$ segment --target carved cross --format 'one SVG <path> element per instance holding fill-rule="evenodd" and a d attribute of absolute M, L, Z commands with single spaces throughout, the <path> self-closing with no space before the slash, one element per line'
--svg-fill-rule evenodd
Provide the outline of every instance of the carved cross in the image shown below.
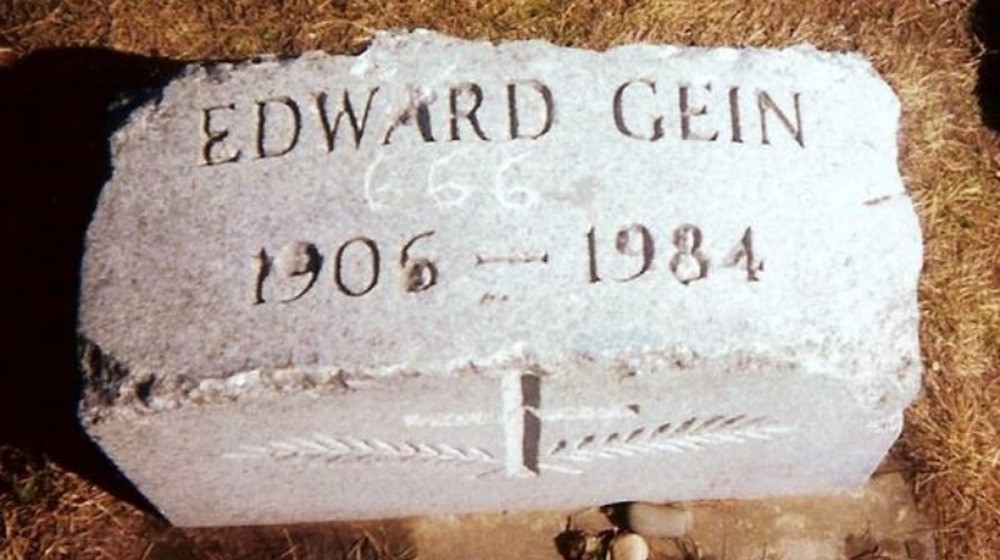
<path fill-rule="evenodd" d="M 540 461 L 540 452 L 542 425 L 543 420 L 552 421 L 591 420 L 634 417 L 638 414 L 638 406 L 630 406 L 595 408 L 585 407 L 554 410 L 546 413 L 541 411 L 541 377 L 512 370 L 501 378 L 501 415 L 475 413 L 434 416 L 408 415 L 403 419 L 407 426 L 418 426 L 453 427 L 479 425 L 502 425 L 505 450 L 504 469 L 509 478 L 522 478 L 536 476 L 548 466 Z"/>

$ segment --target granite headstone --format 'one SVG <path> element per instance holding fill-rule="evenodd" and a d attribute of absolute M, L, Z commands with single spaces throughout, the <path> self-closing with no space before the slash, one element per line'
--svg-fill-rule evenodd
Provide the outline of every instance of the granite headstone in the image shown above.
<path fill-rule="evenodd" d="M 921 386 L 916 286 L 922 260 L 921 230 L 897 168 L 898 100 L 863 57 L 800 46 L 779 50 L 625 45 L 597 53 L 534 41 L 493 44 L 418 32 L 381 32 L 358 57 L 311 52 L 297 57 L 191 65 L 161 90 L 123 99 L 111 145 L 113 169 L 89 229 L 83 266 L 79 332 L 86 387 L 79 414 L 90 434 L 171 522 L 184 526 L 248 524 L 589 505 L 627 500 L 682 500 L 838 491 L 862 485 L 901 431 L 902 412 Z"/>

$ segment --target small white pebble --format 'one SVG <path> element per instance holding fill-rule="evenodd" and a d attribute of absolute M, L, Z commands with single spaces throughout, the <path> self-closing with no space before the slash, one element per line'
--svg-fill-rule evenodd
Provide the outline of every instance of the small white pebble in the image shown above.
<path fill-rule="evenodd" d="M 615 536 L 610 545 L 610 560 L 647 560 L 649 556 L 649 547 L 645 540 L 639 534 L 623 532 Z"/>

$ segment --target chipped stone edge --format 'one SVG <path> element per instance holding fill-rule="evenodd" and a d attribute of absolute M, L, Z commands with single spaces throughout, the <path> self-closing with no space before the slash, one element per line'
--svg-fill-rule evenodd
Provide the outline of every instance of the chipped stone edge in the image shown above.
<path fill-rule="evenodd" d="M 177 77 L 200 74 L 215 80 L 224 79 L 227 72 L 263 64 L 288 64 L 304 58 L 336 58 L 354 60 L 368 55 L 381 49 L 389 49 L 404 46 L 411 41 L 437 41 L 437 47 L 475 46 L 503 51 L 529 46 L 588 55 L 615 54 L 621 52 L 635 51 L 673 56 L 692 54 L 725 54 L 735 58 L 765 54 L 792 53 L 813 58 L 819 57 L 842 66 L 856 66 L 869 70 L 874 77 L 884 81 L 867 57 L 859 51 L 835 51 L 823 50 L 807 42 L 803 42 L 776 47 L 732 46 L 720 45 L 693 46 L 646 42 L 609 45 L 605 48 L 594 48 L 560 45 L 545 39 L 492 39 L 456 37 L 425 28 L 389 28 L 374 31 L 359 50 L 347 53 L 322 50 L 310 50 L 295 54 L 264 53 L 240 59 L 228 59 L 197 61 L 185 65 Z"/>
<path fill-rule="evenodd" d="M 203 78 L 212 83 L 222 83 L 228 80 L 228 73 L 260 65 L 282 65 L 293 64 L 301 60 L 337 59 L 359 61 L 384 49 L 398 48 L 412 41 L 435 41 L 439 48 L 458 46 L 474 46 L 492 49 L 501 54 L 523 47 L 534 47 L 546 50 L 589 56 L 617 55 L 632 52 L 642 55 L 653 55 L 673 57 L 691 55 L 722 55 L 737 59 L 777 53 L 790 53 L 800 57 L 862 71 L 875 82 L 889 91 L 898 105 L 898 99 L 885 80 L 874 67 L 869 59 L 858 51 L 825 51 L 805 42 L 779 47 L 687 46 L 643 42 L 614 45 L 599 49 L 559 45 L 544 39 L 469 39 L 448 35 L 424 28 L 390 28 L 374 31 L 359 50 L 346 53 L 317 50 L 306 51 L 293 55 L 265 53 L 237 60 L 208 60 L 189 63 L 164 81 L 164 87 L 179 80 Z M 162 100 L 166 91 L 157 94 L 149 90 L 124 93 L 112 106 L 114 130 L 121 130 L 128 121 L 128 115 L 143 107 L 156 107 Z"/>
<path fill-rule="evenodd" d="M 198 378 L 132 370 L 81 335 L 79 346 L 79 359 L 84 381 L 83 393 L 79 403 L 79 416 L 86 425 L 93 426 L 109 419 L 132 419 L 166 413 L 183 408 L 266 400 L 284 396 L 318 397 L 380 387 L 393 380 L 424 378 L 439 380 L 450 378 L 479 378 L 498 379 L 514 370 L 543 377 L 559 377 L 586 370 L 598 370 L 622 380 L 655 372 L 657 376 L 671 373 L 682 374 L 694 369 L 708 367 L 716 371 L 740 371 L 747 375 L 797 371 L 804 375 L 811 375 L 803 365 L 749 352 L 737 352 L 727 356 L 702 356 L 685 347 L 650 349 L 626 356 L 597 355 L 577 353 L 558 361 L 558 367 L 553 367 L 516 345 L 507 351 L 483 360 L 457 362 L 445 371 L 424 372 L 399 366 L 385 367 L 364 372 L 348 371 L 334 365 L 262 367 Z M 889 377 L 876 385 L 851 386 L 849 379 L 823 375 L 847 384 L 856 401 L 879 416 L 896 417 L 910 402 L 913 396 L 893 383 Z M 900 368 L 907 369 L 913 365 L 904 363 Z"/>
<path fill-rule="evenodd" d="M 603 356 L 579 353 L 560 361 L 559 369 L 545 367 L 545 361 L 525 351 L 522 345 L 515 345 L 506 351 L 482 360 L 457 362 L 445 371 L 425 372 L 398 366 L 384 367 L 365 372 L 348 371 L 334 365 L 263 367 L 199 378 L 132 370 L 108 354 L 97 344 L 81 335 L 78 349 L 80 366 L 84 380 L 83 395 L 80 401 L 80 416 L 93 425 L 112 415 L 140 416 L 173 410 L 183 407 L 252 400 L 290 394 L 315 396 L 348 392 L 382 384 L 386 381 L 422 377 L 438 379 L 461 377 L 499 378 L 512 371 L 531 373 L 543 377 L 567 375 L 570 371 L 598 369 L 624 379 L 640 375 L 646 370 L 683 372 L 716 360 L 696 354 L 686 347 L 652 350 L 623 357 Z M 752 371 L 789 371 L 799 368 L 794 364 L 740 352 L 726 360 L 731 366 Z"/>

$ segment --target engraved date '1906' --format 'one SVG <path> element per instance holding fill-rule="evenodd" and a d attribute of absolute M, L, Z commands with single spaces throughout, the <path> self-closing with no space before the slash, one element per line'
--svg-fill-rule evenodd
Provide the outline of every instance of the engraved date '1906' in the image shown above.
<path fill-rule="evenodd" d="M 263 247 L 253 256 L 256 274 L 253 291 L 253 305 L 269 303 L 289 303 L 299 300 L 317 285 L 324 269 L 331 270 L 333 287 L 344 296 L 358 298 L 372 293 L 384 278 L 383 249 L 375 239 L 358 235 L 341 243 L 332 253 L 332 263 L 313 242 L 294 241 L 284 245 L 273 254 Z M 703 247 L 704 235 L 700 227 L 685 222 L 674 229 L 669 237 L 673 249 L 665 263 L 671 275 L 684 286 L 708 278 L 713 263 Z M 398 250 L 396 262 L 401 286 L 405 292 L 415 294 L 427 291 L 439 283 L 439 265 L 428 258 L 415 256 L 415 246 L 430 240 L 437 232 L 430 230 L 409 237 Z M 650 272 L 657 257 L 656 240 L 650 228 L 640 223 L 633 223 L 619 229 L 614 235 L 614 248 L 617 255 L 635 260 L 634 270 L 622 277 L 611 278 L 614 282 L 623 283 L 634 281 Z M 738 267 L 745 270 L 747 282 L 758 282 L 764 263 L 756 254 L 752 227 L 747 227 L 742 236 L 720 264 L 724 267 Z M 586 233 L 586 279 L 591 285 L 606 281 L 598 259 L 598 231 L 593 225 Z M 547 250 L 538 257 L 499 258 L 470 255 L 476 266 L 491 263 L 522 264 L 533 263 L 547 265 L 552 261 Z M 264 288 L 270 282 L 285 284 L 266 293 Z"/>

